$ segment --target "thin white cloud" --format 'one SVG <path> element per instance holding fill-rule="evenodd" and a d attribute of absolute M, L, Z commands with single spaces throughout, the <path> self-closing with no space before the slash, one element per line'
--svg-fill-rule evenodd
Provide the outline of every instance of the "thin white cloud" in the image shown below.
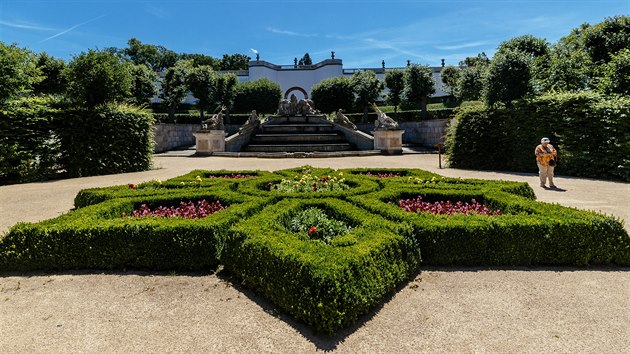
<path fill-rule="evenodd" d="M 47 38 L 46 38 L 39 43 L 44 42 L 45 42 L 49 40 L 60 36 L 72 31 L 73 30 L 79 27 L 89 23 L 97 20 L 105 16 L 106 15 L 102 15 L 97 17 L 73 26 L 65 30 Z"/>
<path fill-rule="evenodd" d="M 157 18 L 162 19 L 170 19 L 171 17 L 168 12 L 161 8 L 156 7 L 152 6 L 150 6 L 146 8 L 146 12 L 147 12 Z"/>
<path fill-rule="evenodd" d="M 318 35 L 316 34 L 310 34 L 302 33 L 291 31 L 278 29 L 273 27 L 267 27 L 266 30 L 273 33 L 291 36 L 306 37 L 315 37 Z"/>
<path fill-rule="evenodd" d="M 8 21 L 0 20 L 0 26 L 4 26 L 9 27 L 23 29 L 35 30 L 46 31 L 54 31 L 59 29 L 57 29 L 42 26 L 37 24 L 23 23 L 10 22 Z"/>
<path fill-rule="evenodd" d="M 456 45 L 451 45 L 437 46 L 434 48 L 441 50 L 457 50 L 467 48 L 472 48 L 481 46 L 489 44 L 489 42 L 485 41 L 474 41 L 472 42 L 464 43 Z"/>

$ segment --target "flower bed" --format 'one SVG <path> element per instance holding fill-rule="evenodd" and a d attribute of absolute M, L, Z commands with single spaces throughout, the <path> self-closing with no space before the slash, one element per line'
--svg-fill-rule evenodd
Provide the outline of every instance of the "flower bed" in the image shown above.
<path fill-rule="evenodd" d="M 344 222 L 330 218 L 324 211 L 318 208 L 308 208 L 297 213 L 290 221 L 290 227 L 292 231 L 306 235 L 312 239 L 316 239 L 321 240 L 325 243 L 330 243 L 333 237 L 347 232 L 351 229 Z"/>
<path fill-rule="evenodd" d="M 423 201 L 421 196 L 417 196 L 417 199 L 403 199 L 399 200 L 398 204 L 403 210 L 416 213 L 425 212 L 435 214 L 449 215 L 456 214 L 461 214 L 468 215 L 472 213 L 483 215 L 500 215 L 502 214 L 501 210 L 491 210 L 489 207 L 478 202 L 473 198 L 470 203 L 466 202 L 458 201 L 454 203 L 449 200 L 445 201 L 427 202 Z"/>
<path fill-rule="evenodd" d="M 379 172 L 371 172 L 369 171 L 364 174 L 364 175 L 369 177 L 382 178 L 389 178 L 398 177 L 402 176 L 398 173 L 386 172 L 383 173 Z"/>
<path fill-rule="evenodd" d="M 131 217 L 155 217 L 170 218 L 179 217 L 187 219 L 194 219 L 203 218 L 227 208 L 221 204 L 220 201 L 208 202 L 204 199 L 197 202 L 183 202 L 185 201 L 180 202 L 179 206 L 173 206 L 169 207 L 163 206 L 159 206 L 152 210 L 147 204 L 142 204 L 139 209 L 134 210 L 131 215 Z"/>
<path fill-rule="evenodd" d="M 305 169 L 301 175 L 296 175 L 292 178 L 283 178 L 280 183 L 269 183 L 267 187 L 271 190 L 285 193 L 306 192 L 322 192 L 341 191 L 349 189 L 349 185 L 345 183 L 345 179 L 343 176 L 343 172 L 340 172 L 336 175 L 329 175 L 319 176 L 312 174 L 311 169 Z"/>

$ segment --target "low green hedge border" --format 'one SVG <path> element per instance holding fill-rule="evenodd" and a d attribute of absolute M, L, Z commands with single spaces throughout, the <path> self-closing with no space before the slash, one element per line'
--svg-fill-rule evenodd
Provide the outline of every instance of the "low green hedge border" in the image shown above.
<path fill-rule="evenodd" d="M 535 201 L 498 190 L 440 190 L 429 187 L 383 190 L 364 198 L 350 197 L 353 203 L 365 209 L 383 216 L 388 219 L 410 224 L 423 256 L 423 265 L 572 265 L 607 264 L 630 265 L 630 239 L 621 222 L 614 218 L 595 213 Z M 505 214 L 500 216 L 470 215 L 435 215 L 424 213 L 409 213 L 396 206 L 399 199 L 414 198 L 419 195 L 428 201 L 446 200 L 457 201 L 469 201 L 474 198 L 494 209 L 499 209 Z"/>
<path fill-rule="evenodd" d="M 392 291 L 422 264 L 438 265 L 570 265 L 607 264 L 630 265 L 630 238 L 619 220 L 593 212 L 536 202 L 534 193 L 528 183 L 447 178 L 417 169 L 350 169 L 336 170 L 306 166 L 276 172 L 254 171 L 213 171 L 199 170 L 165 181 L 151 181 L 132 186 L 119 186 L 82 190 L 75 199 L 77 209 L 59 217 L 34 224 L 19 223 L 0 239 L 0 270 L 64 269 L 94 268 L 99 269 L 143 268 L 154 269 L 208 269 L 221 264 L 291 314 L 319 331 L 331 333 L 349 325 Z M 292 233 L 286 226 L 292 215 L 308 207 L 320 207 L 331 217 L 353 227 L 347 234 L 337 236 L 328 244 Z M 134 219 L 120 217 L 145 203 L 152 205 L 176 205 L 179 201 L 218 200 L 230 207 L 203 219 Z M 416 198 L 420 194 L 424 200 L 478 201 L 505 213 L 497 216 L 471 215 L 439 215 L 406 212 L 397 206 L 399 199 Z M 267 190 L 268 184 L 295 177 L 307 169 L 316 176 L 343 175 L 351 189 L 342 192 L 283 193 Z M 208 178 L 231 174 L 256 175 L 249 178 Z M 366 172 L 401 175 L 389 178 L 366 176 Z"/>
<path fill-rule="evenodd" d="M 70 269 L 114 269 L 137 268 L 157 270 L 179 269 L 192 270 L 214 268 L 219 264 L 220 253 L 224 247 L 226 232 L 230 225 L 250 216 L 264 206 L 264 200 L 259 198 L 244 198 L 238 194 L 227 192 L 183 190 L 167 195 L 112 199 L 95 205 L 85 207 L 50 220 L 35 224 L 22 223 L 15 226 L 0 241 L 0 270 Z M 129 215 L 143 203 L 154 207 L 158 205 L 177 205 L 181 201 L 196 201 L 202 199 L 210 201 L 219 200 L 230 207 L 204 218 L 194 220 L 178 218 L 138 218 L 122 217 L 123 213 Z"/>
<path fill-rule="evenodd" d="M 256 216 L 233 227 L 229 234 L 227 247 L 221 257 L 225 266 L 291 314 L 312 326 L 317 330 L 331 333 L 350 324 L 371 308 L 416 270 L 420 262 L 420 250 L 414 243 L 412 238 L 403 236 L 395 224 L 338 199 L 301 199 L 289 198 L 266 208 Z M 317 207 L 353 226 L 347 236 L 337 236 L 342 242 L 330 245 L 318 240 L 303 240 L 284 226 L 289 218 L 298 211 L 311 207 Z"/>

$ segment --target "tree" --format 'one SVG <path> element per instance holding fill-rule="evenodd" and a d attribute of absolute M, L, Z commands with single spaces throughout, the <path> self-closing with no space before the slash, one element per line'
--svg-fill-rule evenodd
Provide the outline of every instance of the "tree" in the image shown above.
<path fill-rule="evenodd" d="M 531 59 L 521 51 L 505 50 L 494 57 L 489 67 L 486 79 L 485 92 L 485 99 L 489 105 L 493 105 L 498 102 L 502 102 L 508 107 L 512 106 L 511 101 L 522 98 L 531 91 L 531 86 L 530 81 L 531 77 L 530 66 Z"/>
<path fill-rule="evenodd" d="M 608 63 L 616 53 L 625 48 L 630 48 L 630 16 L 614 16 L 616 17 L 606 18 L 603 22 L 585 29 L 583 38 L 585 47 L 594 63 Z"/>
<path fill-rule="evenodd" d="M 204 112 L 210 108 L 213 102 L 213 88 L 216 77 L 212 68 L 207 65 L 202 65 L 200 66 L 190 68 L 187 80 L 188 87 L 194 97 L 198 99 L 197 106 L 199 110 L 201 120 L 204 121 Z"/>
<path fill-rule="evenodd" d="M 442 68 L 441 73 L 441 80 L 448 88 L 450 94 L 454 97 L 457 88 L 457 84 L 459 79 L 460 69 L 454 66 L 447 66 Z"/>
<path fill-rule="evenodd" d="M 183 53 L 179 55 L 179 60 L 192 60 L 195 67 L 203 65 L 210 66 L 214 70 L 220 70 L 220 60 L 217 59 L 211 56 L 200 54 L 189 54 Z"/>
<path fill-rule="evenodd" d="M 140 65 L 145 65 L 155 71 L 159 71 L 161 68 L 160 60 L 161 58 L 161 54 L 155 45 L 142 44 L 141 41 L 135 38 L 131 38 L 127 43 L 129 47 L 124 49 L 123 50 L 124 55 L 135 64 Z"/>
<path fill-rule="evenodd" d="M 312 65 L 312 61 L 310 57 L 309 53 L 305 53 L 303 57 L 299 60 L 298 65 Z"/>
<path fill-rule="evenodd" d="M 228 115 L 227 119 L 229 124 L 229 112 L 233 105 L 236 92 L 235 91 L 236 86 L 238 83 L 238 79 L 236 75 L 232 73 L 226 73 L 217 75 L 213 83 L 212 92 L 213 102 L 217 107 L 224 106 L 228 109 Z"/>
<path fill-rule="evenodd" d="M 479 53 L 476 57 L 468 57 L 463 60 L 465 61 L 460 61 L 459 64 L 460 66 L 473 67 L 485 66 L 489 65 L 490 61 L 485 52 L 481 52 L 483 53 Z"/>
<path fill-rule="evenodd" d="M 333 78 L 325 79 L 313 86 L 311 90 L 311 96 L 316 108 L 325 113 L 338 111 L 336 110 L 341 109 L 348 111 L 352 109 L 354 99 L 354 95 L 351 80 L 346 77 L 335 77 Z"/>
<path fill-rule="evenodd" d="M 132 69 L 132 65 L 113 54 L 109 52 L 93 50 L 91 49 L 86 53 L 84 52 L 72 59 L 65 72 L 68 82 L 68 86 L 69 98 L 79 104 L 84 104 L 90 109 L 100 104 L 117 101 L 123 101 L 131 97 L 131 90 L 133 82 Z"/>
<path fill-rule="evenodd" d="M 156 83 L 158 79 L 158 75 L 146 66 L 141 64 L 133 66 L 133 76 L 132 95 L 134 98 L 136 104 L 141 105 L 148 103 L 150 99 L 154 97 L 157 92 Z"/>
<path fill-rule="evenodd" d="M 528 54 L 535 58 L 544 56 L 548 55 L 549 51 L 549 44 L 546 40 L 534 37 L 530 35 L 525 35 L 516 37 L 506 41 L 502 42 L 497 49 L 497 53 L 503 53 L 509 51 L 516 51 Z"/>
<path fill-rule="evenodd" d="M 168 109 L 169 121 L 174 121 L 174 116 L 176 108 L 182 101 L 185 98 L 188 91 L 187 80 L 189 76 L 189 73 L 192 67 L 192 61 L 178 61 L 174 66 L 167 69 L 162 80 L 161 85 L 162 90 L 159 97 L 161 98 L 164 104 Z"/>
<path fill-rule="evenodd" d="M 589 55 L 583 47 L 572 48 L 562 45 L 560 42 L 552 47 L 549 56 L 549 63 L 546 68 L 535 73 L 535 77 L 536 85 L 540 86 L 542 91 L 547 92 L 553 91 L 558 92 L 575 92 L 588 89 L 591 84 L 592 78 L 592 62 Z"/>
<path fill-rule="evenodd" d="M 404 88 L 404 71 L 394 69 L 386 72 L 385 77 L 385 84 L 389 91 L 387 95 L 387 100 L 389 104 L 394 106 L 394 112 L 396 118 L 397 116 L 397 109 L 401 102 L 401 96 L 403 92 Z"/>
<path fill-rule="evenodd" d="M 487 66 L 477 66 L 473 67 L 467 67 L 461 70 L 457 83 L 456 93 L 458 99 L 462 101 L 471 100 L 479 100 L 482 96 L 484 84 L 484 78 L 487 71 Z"/>
<path fill-rule="evenodd" d="M 612 56 L 610 62 L 604 67 L 604 73 L 600 82 L 600 89 L 607 94 L 616 94 L 630 96 L 630 49 L 622 49 L 616 54 Z"/>
<path fill-rule="evenodd" d="M 44 52 L 38 56 L 37 65 L 41 72 L 43 77 L 42 81 L 36 84 L 33 88 L 33 92 L 36 94 L 60 94 L 65 92 L 67 83 L 66 79 L 63 75 L 66 65 L 65 61 L 51 56 Z"/>
<path fill-rule="evenodd" d="M 36 84 L 42 80 L 41 71 L 37 66 L 37 58 L 34 53 L 26 49 L 19 48 L 16 44 L 6 45 L 0 41 L 0 105 L 10 99 L 29 93 Z"/>
<path fill-rule="evenodd" d="M 230 55 L 224 54 L 220 62 L 220 70 L 247 70 L 249 67 L 249 62 L 251 59 L 250 57 L 243 54 L 234 54 Z"/>
<path fill-rule="evenodd" d="M 366 70 L 364 71 L 359 71 L 354 74 L 351 79 L 351 85 L 356 97 L 355 101 L 358 107 L 363 108 L 364 116 L 364 120 L 367 120 L 369 106 L 379 98 L 384 88 L 384 83 L 376 75 L 373 71 Z"/>
<path fill-rule="evenodd" d="M 235 91 L 234 105 L 233 110 L 238 113 L 247 113 L 253 110 L 257 110 L 258 113 L 272 113 L 276 111 L 282 93 L 280 85 L 266 78 L 265 78 L 254 81 L 237 84 Z"/>
<path fill-rule="evenodd" d="M 409 65 L 405 70 L 404 76 L 405 80 L 405 88 L 403 93 L 404 99 L 409 106 L 413 107 L 419 105 L 422 110 L 423 115 L 426 115 L 426 109 L 428 100 L 428 96 L 435 92 L 434 86 L 435 82 L 432 76 L 433 72 L 431 68 L 427 66 L 413 65 Z"/>

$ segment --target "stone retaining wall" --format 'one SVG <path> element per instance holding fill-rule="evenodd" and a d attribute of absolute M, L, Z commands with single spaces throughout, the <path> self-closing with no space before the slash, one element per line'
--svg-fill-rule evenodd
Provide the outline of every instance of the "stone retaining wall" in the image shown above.
<path fill-rule="evenodd" d="M 162 152 L 178 148 L 187 147 L 195 145 L 195 138 L 192 134 L 200 129 L 199 124 L 168 124 L 164 123 L 153 126 L 155 143 L 154 150 L 157 153 Z M 446 130 L 449 119 L 440 119 L 436 120 L 431 120 L 415 122 L 401 122 L 400 127 L 405 130 L 402 138 L 404 144 L 414 144 L 431 147 L 438 143 L 443 143 Z M 373 124 L 357 124 L 358 129 L 370 135 L 374 128 Z M 240 125 L 230 124 L 225 124 L 226 132 L 230 135 L 238 131 Z"/>
<path fill-rule="evenodd" d="M 413 144 L 431 147 L 438 143 L 443 143 L 446 132 L 446 129 L 450 119 L 438 119 L 434 120 L 430 120 L 414 122 L 403 122 L 399 123 L 400 127 L 405 131 L 402 137 L 403 144 Z M 369 134 L 374 128 L 374 124 L 367 124 L 357 124 L 357 128 L 362 131 Z"/>

